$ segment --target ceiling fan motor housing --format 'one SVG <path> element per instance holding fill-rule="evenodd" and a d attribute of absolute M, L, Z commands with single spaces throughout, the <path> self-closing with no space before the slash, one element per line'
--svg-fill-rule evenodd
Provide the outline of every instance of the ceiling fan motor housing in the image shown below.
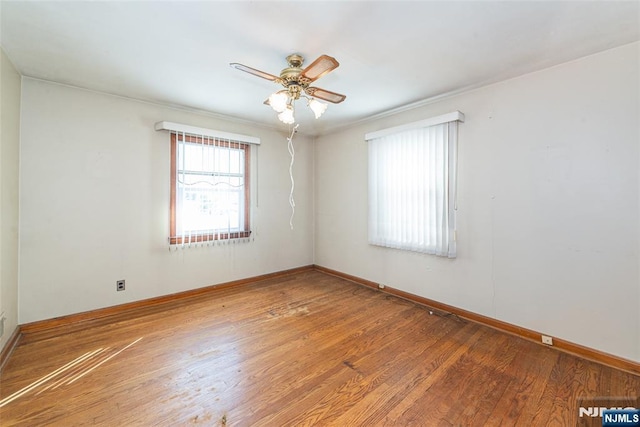
<path fill-rule="evenodd" d="M 282 85 L 286 88 L 291 98 L 295 100 L 299 99 L 303 89 L 308 85 L 308 81 L 306 84 L 300 80 L 300 75 L 303 70 L 301 67 L 305 59 L 300 55 L 296 54 L 292 54 L 286 58 L 289 66 L 281 71 L 280 78 Z"/>

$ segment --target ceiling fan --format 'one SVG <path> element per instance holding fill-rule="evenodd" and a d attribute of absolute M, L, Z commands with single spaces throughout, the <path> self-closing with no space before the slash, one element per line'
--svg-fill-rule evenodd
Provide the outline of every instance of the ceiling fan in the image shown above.
<path fill-rule="evenodd" d="M 326 110 L 327 104 L 319 102 L 315 98 L 337 104 L 345 100 L 347 96 L 309 85 L 339 66 L 338 60 L 327 55 L 322 55 L 305 68 L 301 68 L 305 58 L 298 54 L 292 54 L 286 57 L 289 66 L 282 70 L 279 77 L 238 63 L 229 64 L 234 68 L 282 85 L 285 89 L 272 94 L 264 103 L 271 106 L 278 114 L 278 118 L 285 123 L 294 123 L 293 108 L 294 101 L 298 100 L 301 96 L 307 99 L 308 104 L 317 118 Z"/>

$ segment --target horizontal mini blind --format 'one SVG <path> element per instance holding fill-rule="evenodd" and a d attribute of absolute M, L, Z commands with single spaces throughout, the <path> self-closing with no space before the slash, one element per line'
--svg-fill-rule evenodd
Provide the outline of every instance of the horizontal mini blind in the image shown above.
<path fill-rule="evenodd" d="M 370 244 L 438 255 L 452 258 L 456 256 L 455 224 L 457 125 L 464 117 L 461 113 L 455 112 L 447 115 L 365 135 L 368 142 L 369 192 L 368 228 Z"/>

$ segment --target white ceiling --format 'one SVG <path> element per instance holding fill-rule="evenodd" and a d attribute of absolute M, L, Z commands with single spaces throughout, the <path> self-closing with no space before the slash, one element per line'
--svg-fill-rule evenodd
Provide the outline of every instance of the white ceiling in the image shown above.
<path fill-rule="evenodd" d="M 292 52 L 303 54 L 307 64 L 323 53 L 335 57 L 341 66 L 313 85 L 348 95 L 343 104 L 331 105 L 323 117 L 316 121 L 300 100 L 296 116 L 303 132 L 317 134 L 406 105 L 531 72 L 640 39 L 640 2 L 475 1 L 471 2 L 373 1 L 199 1 L 148 1 L 66 2 L 1 0 L 1 46 L 23 75 L 143 100 L 207 111 L 281 128 L 274 112 L 262 102 L 280 86 L 231 68 L 228 63 L 237 62 L 277 75 L 286 65 L 285 57 Z"/>

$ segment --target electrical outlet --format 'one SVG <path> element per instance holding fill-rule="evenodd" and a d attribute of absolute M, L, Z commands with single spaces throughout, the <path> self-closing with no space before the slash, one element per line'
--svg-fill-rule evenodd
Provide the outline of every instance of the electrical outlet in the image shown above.
<path fill-rule="evenodd" d="M 543 344 L 550 345 L 550 346 L 553 345 L 553 341 L 552 337 L 543 335 L 542 334 L 541 339 Z"/>
<path fill-rule="evenodd" d="M 116 286 L 117 291 L 125 291 L 125 280 L 119 280 L 116 282 L 117 288 Z"/>

